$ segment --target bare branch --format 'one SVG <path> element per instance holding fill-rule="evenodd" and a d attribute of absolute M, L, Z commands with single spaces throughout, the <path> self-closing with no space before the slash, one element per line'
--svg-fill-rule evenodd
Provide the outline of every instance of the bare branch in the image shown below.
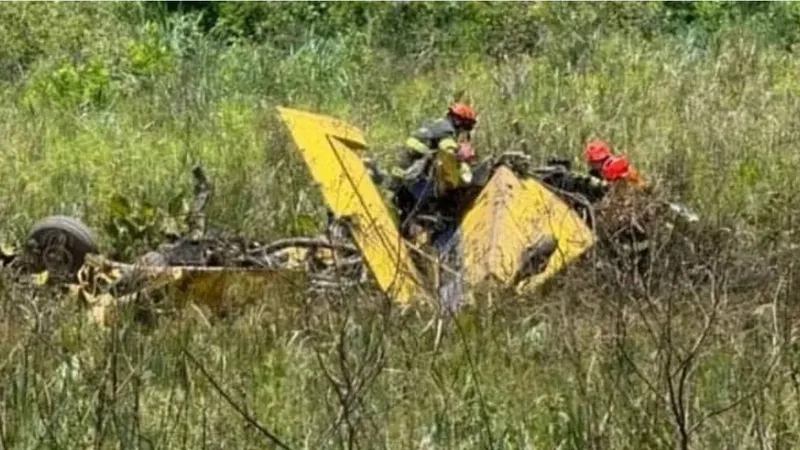
<path fill-rule="evenodd" d="M 245 410 L 242 406 L 238 405 L 210 374 L 207 371 L 203 365 L 183 346 L 182 352 L 192 364 L 196 366 L 204 377 L 224 400 L 248 423 L 259 431 L 263 435 L 277 448 L 284 450 L 292 450 L 292 448 L 285 443 L 269 430 L 256 418 Z"/>

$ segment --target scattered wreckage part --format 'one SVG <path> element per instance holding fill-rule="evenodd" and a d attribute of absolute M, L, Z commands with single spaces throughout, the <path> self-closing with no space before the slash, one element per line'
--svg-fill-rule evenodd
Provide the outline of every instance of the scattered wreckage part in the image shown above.
<path fill-rule="evenodd" d="M 194 300 L 206 306 L 231 303 L 231 301 L 214 300 L 213 296 L 226 296 L 240 278 L 261 278 L 279 283 L 272 274 L 284 274 L 298 282 L 296 273 L 301 273 L 305 285 L 296 283 L 290 291 L 296 293 L 302 291 L 301 286 L 305 286 L 308 292 L 318 295 L 370 283 L 361 255 L 330 255 L 315 264 L 311 260 L 319 248 L 290 247 L 279 245 L 272 248 L 280 248 L 267 257 L 272 258 L 281 253 L 289 257 L 279 261 L 273 261 L 271 266 L 206 266 L 169 264 L 166 254 L 156 251 L 151 251 L 139 258 L 132 264 L 117 262 L 98 254 L 89 254 L 83 267 L 79 270 L 78 283 L 73 286 L 74 295 L 81 291 L 83 299 L 105 296 L 123 303 L 138 295 L 152 296 L 158 293 L 163 294 L 170 291 L 193 296 Z M 279 286 L 274 287 L 263 281 L 254 286 L 262 292 L 274 292 Z M 313 240 L 301 239 L 297 242 L 309 244 Z M 219 283 L 222 287 L 212 287 L 212 283 Z M 256 292 L 251 291 L 248 295 L 255 296 Z"/>
<path fill-rule="evenodd" d="M 62 276 L 73 278 L 82 265 L 87 254 L 94 253 L 99 253 L 99 246 L 96 238 L 92 230 L 76 218 L 60 215 L 55 215 L 43 219 L 35 223 L 30 230 L 26 241 L 25 256 L 33 271 L 38 272 L 46 271 L 53 276 Z"/>
<path fill-rule="evenodd" d="M 557 242 L 557 251 L 552 252 L 543 271 L 524 281 L 531 289 L 541 284 L 578 258 L 596 243 L 594 234 L 573 208 L 536 178 L 520 177 L 511 168 L 501 165 L 496 168 L 492 177 L 461 221 L 465 274 L 468 283 L 474 286 L 490 280 L 512 288 L 524 260 L 523 256 L 529 247 L 543 237 L 550 236 Z"/>
<path fill-rule="evenodd" d="M 674 213 L 680 218 L 688 223 L 693 223 L 698 222 L 700 218 L 699 215 L 684 204 L 675 202 L 668 202 L 668 206 L 670 210 Z"/>
<path fill-rule="evenodd" d="M 146 265 L 141 263 L 133 264 L 119 262 L 110 260 L 99 254 L 88 255 L 84 270 L 91 268 L 95 272 L 94 276 L 83 276 L 84 283 L 89 284 L 98 278 L 96 274 L 103 273 L 105 279 L 111 280 L 107 287 L 112 288 L 127 279 L 136 278 L 147 280 L 151 283 L 148 287 L 160 287 L 181 279 L 213 277 L 218 281 L 225 281 L 224 277 L 228 275 L 243 275 L 257 277 L 262 275 L 266 278 L 273 275 L 303 273 L 304 271 L 296 269 L 269 269 L 245 267 L 223 267 Z M 123 296 L 123 291 L 118 293 Z"/>
<path fill-rule="evenodd" d="M 279 107 L 278 114 L 288 130 L 313 179 L 318 185 L 329 209 L 337 217 L 348 217 L 353 219 L 352 236 L 379 287 L 399 304 L 408 304 L 415 300 L 430 299 L 430 294 L 423 289 L 424 281 L 410 256 L 410 250 L 405 244 L 399 233 L 392 214 L 364 164 L 357 153 L 367 147 L 362 131 L 332 117 L 289 108 Z"/>
<path fill-rule="evenodd" d="M 261 244 L 256 244 L 237 239 L 229 239 L 218 237 L 201 237 L 193 236 L 181 238 L 176 242 L 167 243 L 158 247 L 157 252 L 163 255 L 167 265 L 178 266 L 244 267 L 270 267 L 270 262 L 251 253 L 261 248 Z"/>
<path fill-rule="evenodd" d="M 499 155 L 492 160 L 492 169 L 502 166 L 509 168 L 519 176 L 527 176 L 537 169 L 532 169 L 532 159 L 530 155 L 517 151 L 507 151 Z M 552 171 L 554 167 L 548 167 L 547 170 Z"/>
<path fill-rule="evenodd" d="M 354 253 L 358 253 L 358 249 L 356 246 L 347 244 L 333 243 L 323 238 L 298 237 L 280 239 L 260 247 L 248 251 L 249 254 L 264 254 L 268 255 L 275 252 L 291 247 L 318 248 L 324 248 L 334 250 L 344 251 Z"/>
<path fill-rule="evenodd" d="M 135 260 L 135 265 L 147 266 L 164 267 L 169 265 L 169 262 L 167 258 L 163 253 L 156 251 L 150 251 Z"/>
<path fill-rule="evenodd" d="M 283 298 L 303 292 L 302 288 L 313 284 L 305 270 L 184 266 L 147 266 L 114 262 L 100 255 L 88 255 L 79 283 L 71 286 L 71 295 L 89 307 L 91 317 L 100 324 L 108 325 L 108 318 L 117 316 L 116 312 L 122 307 L 136 305 L 137 309 L 144 309 L 156 314 L 172 312 L 189 306 L 221 314 L 232 307 Z"/>

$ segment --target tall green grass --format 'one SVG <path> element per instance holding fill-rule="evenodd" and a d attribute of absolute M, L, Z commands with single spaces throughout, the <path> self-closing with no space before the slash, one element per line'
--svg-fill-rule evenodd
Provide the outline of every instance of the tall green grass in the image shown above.
<path fill-rule="evenodd" d="M 691 205 L 709 222 L 734 229 L 744 250 L 737 261 L 740 266 L 772 265 L 770 274 L 746 286 L 731 269 L 710 269 L 712 282 L 699 286 L 677 282 L 670 293 L 616 285 L 593 272 L 571 272 L 536 298 L 495 298 L 496 308 L 470 311 L 449 324 L 438 349 L 431 317 L 385 312 L 382 299 L 360 292 L 347 301 L 264 298 L 264 304 L 209 327 L 188 315 L 147 331 L 132 320 L 105 332 L 89 324 L 80 308 L 58 295 L 35 294 L 3 280 L 0 325 L 0 440 L 5 448 L 263 448 L 270 444 L 264 428 L 294 448 L 793 448 L 799 443 L 793 267 L 789 259 L 771 263 L 771 253 L 792 244 L 797 213 L 800 63 L 761 28 L 734 23 L 701 32 L 645 34 L 628 29 L 592 34 L 577 26 L 605 11 L 584 6 L 541 17 L 561 21 L 533 52 L 510 52 L 512 36 L 499 36 L 509 56 L 495 59 L 464 44 L 454 56 L 420 38 L 405 49 L 390 47 L 379 29 L 305 36 L 291 46 L 277 38 L 223 40 L 203 30 L 201 19 L 190 14 L 154 19 L 139 5 L 84 6 L 72 13 L 62 7 L 3 6 L 0 11 L 30 27 L 49 27 L 38 41 L 25 41 L 16 27 L 0 28 L 24 43 L 4 49 L 19 69 L 7 69 L 0 99 L 0 230 L 19 238 L 36 218 L 57 213 L 75 214 L 99 231 L 107 250 L 115 243 L 103 232 L 115 193 L 165 206 L 177 193 L 189 189 L 191 165 L 202 162 L 216 183 L 211 226 L 262 239 L 314 232 L 324 207 L 274 110 L 281 104 L 343 118 L 366 131 L 371 153 L 388 164 L 407 133 L 422 120 L 440 115 L 456 95 L 468 100 L 480 113 L 475 146 L 483 154 L 525 147 L 540 162 L 553 155 L 578 159 L 585 140 L 593 136 L 610 140 L 658 183 L 660 193 Z M 661 13 L 631 9 L 644 21 Z M 247 411 L 243 415 L 223 400 L 223 394 Z M 697 350 L 687 364 L 681 364 L 696 343 Z"/>

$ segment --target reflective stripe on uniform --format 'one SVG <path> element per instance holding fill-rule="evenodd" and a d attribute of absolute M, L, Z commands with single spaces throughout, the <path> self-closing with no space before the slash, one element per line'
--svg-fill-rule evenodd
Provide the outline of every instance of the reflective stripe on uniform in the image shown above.
<path fill-rule="evenodd" d="M 396 166 L 392 168 L 391 172 L 393 176 L 407 181 L 415 179 L 422 175 L 427 165 L 428 161 L 426 158 L 421 158 L 414 161 L 408 168 L 404 169 Z"/>
<path fill-rule="evenodd" d="M 404 177 L 405 179 L 405 170 L 399 167 L 395 166 L 390 169 L 390 174 L 394 177 L 403 179 Z"/>
<path fill-rule="evenodd" d="M 592 176 L 589 176 L 589 183 L 590 187 L 597 188 L 604 188 L 609 186 L 609 183 L 603 179 Z"/>
<path fill-rule="evenodd" d="M 413 137 L 409 137 L 405 142 L 405 147 L 415 153 L 422 154 L 426 154 L 430 152 L 430 150 L 426 144 L 420 140 Z"/>
<path fill-rule="evenodd" d="M 458 150 L 459 146 L 456 140 L 453 138 L 448 137 L 440 140 L 438 147 L 441 150 L 446 151 L 450 151 L 454 152 Z"/>

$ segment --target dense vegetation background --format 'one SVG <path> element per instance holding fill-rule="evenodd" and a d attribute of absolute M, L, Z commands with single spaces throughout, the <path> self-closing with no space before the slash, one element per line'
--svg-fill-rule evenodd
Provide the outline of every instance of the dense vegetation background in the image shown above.
<path fill-rule="evenodd" d="M 493 310 L 466 314 L 450 326 L 437 350 L 428 317 L 388 317 L 369 296 L 310 315 L 292 299 L 265 299 L 262 307 L 210 329 L 188 319 L 145 333 L 132 323 L 105 333 L 87 325 L 75 306 L 57 297 L 25 295 L 6 283 L 0 325 L 0 438 L 3 448 L 264 448 L 271 430 L 289 448 L 793 448 L 800 444 L 800 392 L 795 351 L 793 269 L 791 258 L 775 259 L 794 247 L 797 214 L 800 63 L 795 54 L 800 37 L 800 5 L 791 2 L 751 3 L 291 3 L 11 3 L 0 5 L 0 231 L 18 239 L 35 219 L 54 213 L 76 214 L 100 232 L 107 252 L 125 259 L 157 243 L 190 186 L 189 167 L 202 162 L 216 183 L 211 225 L 263 239 L 315 231 L 322 206 L 274 113 L 277 105 L 307 108 L 340 117 L 365 129 L 376 154 L 390 162 L 394 146 L 421 120 L 439 115 L 456 96 L 470 101 L 481 114 L 475 147 L 486 153 L 524 147 L 539 161 L 554 155 L 577 157 L 588 136 L 608 138 L 658 182 L 660 192 L 690 204 L 711 224 L 736 234 L 733 266 L 759 267 L 770 275 L 746 282 L 710 260 L 710 283 L 675 283 L 672 290 L 633 289 L 584 272 L 565 276 L 558 288 L 529 299 L 506 299 Z M 221 393 L 246 412 L 230 408 Z"/>

